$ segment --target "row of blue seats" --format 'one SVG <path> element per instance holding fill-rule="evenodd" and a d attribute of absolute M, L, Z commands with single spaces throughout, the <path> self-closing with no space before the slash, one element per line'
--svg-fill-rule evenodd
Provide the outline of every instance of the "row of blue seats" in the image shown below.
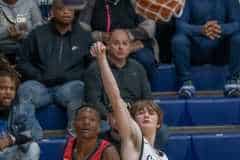
<path fill-rule="evenodd" d="M 164 151 L 167 153 L 169 160 L 239 160 L 240 152 L 239 153 L 240 143 L 240 134 L 212 134 L 210 135 L 181 135 L 171 136 L 167 145 L 165 146 Z M 61 160 L 62 154 L 64 148 L 65 140 L 63 139 L 45 139 L 40 142 L 41 150 L 41 160 Z"/>
<path fill-rule="evenodd" d="M 240 124 L 240 98 L 233 99 L 223 98 L 216 98 L 212 97 L 210 98 L 202 98 L 187 100 L 155 100 L 161 107 L 164 112 L 164 123 L 170 126 L 186 126 L 207 125 L 229 125 Z M 65 129 L 67 121 L 66 110 L 60 107 L 54 106 L 56 105 L 52 105 L 42 109 L 39 109 L 37 113 L 37 117 L 44 129 Z"/>
<path fill-rule="evenodd" d="M 240 124 L 240 99 L 238 98 L 233 99 L 225 98 L 220 98 L 214 97 L 216 98 L 210 97 L 212 98 L 202 98 L 187 100 L 156 100 L 156 101 L 161 107 L 164 113 L 164 122 L 170 126 L 188 126 L 209 125 L 235 125 Z"/>
<path fill-rule="evenodd" d="M 229 73 L 228 74 L 227 66 L 220 66 L 205 65 L 201 66 L 195 66 L 191 68 L 192 78 L 193 82 L 197 90 L 222 90 L 226 81 L 226 77 L 227 77 Z M 152 91 L 177 91 L 179 87 L 176 77 L 176 73 L 174 65 L 160 65 L 158 69 L 151 80 L 150 80 L 152 88 Z"/>

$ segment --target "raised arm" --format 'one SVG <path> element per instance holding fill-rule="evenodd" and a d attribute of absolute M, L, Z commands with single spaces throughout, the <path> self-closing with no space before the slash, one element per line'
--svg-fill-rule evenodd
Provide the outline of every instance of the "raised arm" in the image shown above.
<path fill-rule="evenodd" d="M 102 79 L 104 88 L 107 95 L 112 106 L 113 114 L 116 120 L 119 132 L 120 135 L 123 141 L 128 140 L 130 139 L 132 135 L 137 135 L 138 133 L 141 134 L 141 132 L 139 128 L 135 122 L 131 117 L 130 113 L 128 112 L 127 105 L 123 100 L 120 95 L 120 91 L 118 87 L 117 83 L 113 75 L 108 63 L 106 53 L 106 48 L 101 42 L 97 42 L 91 49 L 91 55 L 96 56 L 99 66 Z"/>

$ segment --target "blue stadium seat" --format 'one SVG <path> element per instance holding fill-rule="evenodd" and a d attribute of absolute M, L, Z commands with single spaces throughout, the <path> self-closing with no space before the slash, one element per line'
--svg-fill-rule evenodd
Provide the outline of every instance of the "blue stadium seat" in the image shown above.
<path fill-rule="evenodd" d="M 240 134 L 212 134 L 208 135 L 191 135 L 193 136 L 185 135 L 174 135 L 170 137 L 168 142 L 163 151 L 168 155 L 169 160 L 238 160 L 239 158 L 240 138 Z M 52 138 L 50 139 L 45 139 L 39 142 L 41 149 L 41 156 L 40 160 L 61 160 L 65 144 L 65 139 Z"/>
<path fill-rule="evenodd" d="M 225 66 L 220 66 L 204 65 L 202 66 L 193 66 L 191 70 L 193 82 L 197 90 L 219 90 L 223 89 L 225 82 L 225 80 L 228 75 L 227 67 Z M 154 78 L 150 80 L 152 89 L 154 91 L 177 91 L 179 87 L 177 83 L 175 69 L 174 65 L 160 65 L 158 71 L 154 77 Z"/>
<path fill-rule="evenodd" d="M 173 65 L 160 65 L 158 70 L 157 71 L 155 75 L 154 74 L 152 79 L 150 79 L 150 80 L 152 91 L 172 91 L 176 90 L 177 86 L 176 79 L 175 69 Z"/>
<path fill-rule="evenodd" d="M 165 151 L 167 155 L 169 160 L 190 160 L 191 156 L 191 136 L 171 136 L 164 150 Z"/>
<path fill-rule="evenodd" d="M 189 121 L 189 117 L 186 113 L 186 101 L 184 100 L 156 100 L 155 102 L 160 106 L 164 113 L 164 123 L 170 126 L 184 126 L 189 125 L 190 119 Z"/>
<path fill-rule="evenodd" d="M 198 99 L 188 100 L 186 104 L 187 106 L 187 110 L 188 114 L 190 117 L 191 121 L 191 125 L 223 125 L 240 124 L 240 99 L 231 99 L 222 98 L 218 99 Z"/>
<path fill-rule="evenodd" d="M 59 107 L 55 105 L 49 105 L 49 106 L 42 108 L 38 109 L 36 113 L 37 118 L 39 121 L 42 128 L 48 130 L 53 129 L 51 130 L 58 129 L 65 129 L 67 125 L 67 118 L 66 109 L 62 108 L 64 107 Z"/>
<path fill-rule="evenodd" d="M 216 98 L 210 97 L 212 98 L 197 98 L 189 100 L 180 100 L 176 99 L 172 100 L 160 100 L 158 99 L 154 101 L 160 105 L 164 113 L 164 123 L 170 126 L 179 126 L 212 125 L 221 125 L 240 124 L 240 99 L 234 99 L 220 98 Z M 51 130 L 58 129 L 65 129 L 67 124 L 67 118 L 66 111 L 64 108 L 54 105 L 50 105 L 50 106 L 37 110 L 37 116 L 43 129 Z"/>
<path fill-rule="evenodd" d="M 40 160 L 62 160 L 62 157 L 65 144 L 65 139 L 56 138 L 53 138 L 49 139 L 44 139 L 39 142 L 41 150 Z"/>
<path fill-rule="evenodd" d="M 229 99 L 231 98 L 217 97 L 199 97 L 201 98 L 196 98 L 188 100 L 180 100 L 176 99 L 172 100 L 165 100 L 167 99 L 161 100 L 158 99 L 154 101 L 160 105 L 164 113 L 164 123 L 170 126 L 185 126 L 208 125 L 231 125 L 240 124 L 240 98 L 235 98 Z"/>
<path fill-rule="evenodd" d="M 192 160 L 239 160 L 240 152 L 239 153 L 240 143 L 240 134 L 217 134 L 215 135 L 196 135 L 192 136 L 192 152 L 193 150 Z M 181 147 L 182 146 L 178 147 L 181 148 Z"/>

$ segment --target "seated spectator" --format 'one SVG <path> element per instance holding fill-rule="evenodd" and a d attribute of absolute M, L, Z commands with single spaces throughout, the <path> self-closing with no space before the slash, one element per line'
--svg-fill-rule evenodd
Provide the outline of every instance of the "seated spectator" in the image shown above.
<path fill-rule="evenodd" d="M 0 115 L 2 132 L 0 138 L 0 160 L 13 160 L 17 159 L 20 160 L 38 160 L 40 155 L 40 149 L 38 145 L 35 141 L 39 138 L 37 135 L 37 129 L 34 124 L 35 121 L 30 117 L 35 113 L 31 111 L 31 107 L 26 110 L 21 110 L 19 105 L 16 105 L 17 98 L 16 97 L 16 91 L 20 82 L 18 73 L 6 61 L 1 58 L 0 61 Z"/>
<path fill-rule="evenodd" d="M 179 91 L 180 96 L 188 98 L 192 97 L 195 92 L 195 88 L 191 78 L 190 72 L 191 64 L 190 66 L 191 59 L 193 63 L 200 64 L 206 63 L 221 64 L 224 58 L 223 51 L 227 43 L 228 46 L 227 51 L 229 58 L 229 69 L 230 75 L 224 88 L 226 96 L 240 96 L 240 56 L 239 52 L 240 48 L 240 32 L 239 17 L 240 15 L 239 0 L 225 0 L 215 1 L 205 0 L 201 1 L 197 0 L 187 0 L 185 8 L 182 17 L 176 20 L 176 32 L 173 38 L 172 43 L 173 60 L 175 64 L 178 78 L 181 84 L 181 87 Z"/>
<path fill-rule="evenodd" d="M 110 64 L 110 67 L 117 82 L 118 83 L 121 95 L 126 102 L 131 103 L 141 99 L 152 99 L 152 95 L 149 82 L 148 81 L 147 76 L 143 67 L 133 59 L 129 59 L 128 56 L 130 52 L 130 40 L 126 30 L 117 29 L 110 33 L 110 39 L 108 43 L 108 60 Z M 106 94 L 105 94 L 102 82 L 99 68 L 96 62 L 93 62 L 86 72 L 85 79 L 85 87 L 86 101 L 95 104 L 100 107 L 101 112 L 104 117 L 106 114 L 106 110 L 109 105 L 109 101 Z M 167 129 L 164 125 L 158 133 L 158 137 L 162 137 L 160 143 L 162 147 L 167 140 Z"/>
<path fill-rule="evenodd" d="M 83 72 L 87 64 L 89 50 L 89 46 L 91 43 L 91 33 L 83 30 L 78 23 L 76 23 L 74 16 L 74 10 L 63 5 L 61 0 L 53 0 L 53 19 L 48 23 L 38 27 L 31 32 L 21 48 L 20 53 L 20 57 L 17 66 L 22 73 L 30 81 L 27 81 L 20 86 L 19 91 L 20 103 L 26 102 L 34 105 L 36 109 L 46 106 L 49 104 L 54 103 L 67 108 L 68 118 L 68 129 L 72 127 L 71 123 L 77 106 L 80 106 L 84 98 L 84 84 L 82 81 Z"/>
<path fill-rule="evenodd" d="M 126 30 L 121 29 L 117 29 L 110 33 L 110 39 L 108 45 L 109 48 L 108 53 L 108 61 L 110 62 L 110 66 L 115 77 L 119 85 L 122 97 L 124 98 L 124 100 L 130 103 L 140 99 L 150 99 L 152 98 L 150 85 L 145 71 L 141 64 L 132 59 L 129 59 L 128 57 L 130 53 L 130 40 Z M 101 114 L 105 114 L 106 108 L 109 104 L 109 102 L 103 88 L 103 86 L 100 75 L 100 71 L 98 66 L 96 62 L 93 62 L 90 66 L 86 72 L 85 77 L 85 87 L 86 101 L 95 104 L 101 108 Z"/>
<path fill-rule="evenodd" d="M 156 136 L 157 129 L 162 125 L 163 115 L 160 109 L 153 101 L 149 100 L 141 100 L 135 103 L 131 106 L 129 105 L 121 98 L 120 91 L 109 66 L 107 59 L 106 52 L 106 48 L 101 42 L 97 42 L 92 46 L 91 50 L 91 54 L 97 57 L 97 59 L 99 66 L 102 80 L 105 91 L 109 99 L 113 112 L 114 117 L 116 120 L 117 129 L 119 133 L 121 140 L 121 159 L 138 160 L 138 159 L 145 160 L 151 159 L 162 160 L 168 160 L 167 156 L 162 152 L 154 149 L 154 144 Z M 130 114 L 127 107 L 130 107 L 132 116 Z"/>
<path fill-rule="evenodd" d="M 0 51 L 11 57 L 15 57 L 20 44 L 20 43 L 24 37 L 26 37 L 27 33 L 33 29 L 36 26 L 42 23 L 42 19 L 41 14 L 34 0 L 0 0 Z"/>
<path fill-rule="evenodd" d="M 77 110 L 76 115 L 74 122 L 74 126 L 76 130 L 76 138 L 74 137 L 69 137 L 65 148 L 63 160 L 81 160 L 85 159 L 92 160 L 120 160 L 119 155 L 114 146 L 112 145 L 106 140 L 99 139 L 98 137 L 100 130 L 100 115 L 98 111 L 96 110 L 95 106 L 89 105 L 83 105 Z"/>
<path fill-rule="evenodd" d="M 156 49 L 156 45 L 152 44 L 158 44 L 153 42 L 155 29 L 155 22 L 151 20 L 147 20 L 140 16 L 136 14 L 132 1 L 128 0 L 97 0 L 94 4 L 91 19 L 91 26 L 93 38 L 97 41 L 107 41 L 109 36 L 109 32 L 113 30 L 118 28 L 127 29 L 129 35 L 131 39 L 134 43 L 131 44 L 131 48 L 132 54 L 129 56 L 139 61 L 143 65 L 147 72 L 149 80 L 151 80 L 157 68 L 154 53 L 154 49 L 158 53 Z"/>

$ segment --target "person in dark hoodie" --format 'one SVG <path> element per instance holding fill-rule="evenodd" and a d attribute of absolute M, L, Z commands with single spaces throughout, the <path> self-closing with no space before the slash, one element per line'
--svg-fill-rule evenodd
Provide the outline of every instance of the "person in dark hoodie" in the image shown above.
<path fill-rule="evenodd" d="M 11 55 L 16 56 L 13 54 L 15 54 L 20 44 L 19 44 L 26 35 L 34 28 L 38 25 L 42 24 L 42 19 L 40 11 L 34 0 L 0 0 L 0 51 L 6 55 Z"/>
<path fill-rule="evenodd" d="M 20 81 L 19 76 L 15 69 L 10 66 L 8 62 L 1 58 L 0 59 L 0 119 L 1 123 L 0 126 L 1 130 L 0 143 L 0 159 L 3 160 L 38 160 L 40 155 L 40 150 L 39 145 L 35 142 L 39 138 L 37 135 L 38 130 L 35 125 L 35 120 L 31 118 L 34 113 L 30 106 L 24 108 L 27 110 L 21 110 L 21 107 L 16 103 L 18 99 L 16 95 L 17 89 L 19 85 Z"/>
<path fill-rule="evenodd" d="M 240 22 L 239 24 L 240 9 L 239 0 L 188 0 L 186 2 L 183 14 L 180 18 L 176 19 L 176 32 L 172 39 L 172 51 L 173 61 L 175 65 L 177 78 L 180 86 L 179 91 L 179 96 L 185 98 L 191 98 L 196 94 L 196 89 L 190 71 L 192 64 L 200 65 L 207 64 L 220 65 L 228 63 L 228 67 L 229 75 L 224 86 L 224 95 L 230 97 L 240 97 L 240 56 L 239 52 L 240 42 Z"/>
<path fill-rule="evenodd" d="M 19 70 L 28 80 L 19 87 L 19 103 L 30 103 L 34 104 L 36 109 L 40 107 L 46 106 L 51 103 L 54 103 L 67 108 L 68 120 L 68 129 L 72 129 L 72 121 L 74 118 L 76 107 L 81 105 L 84 97 L 84 84 L 81 80 L 88 60 L 89 47 L 91 43 L 91 33 L 84 30 L 81 27 L 75 20 L 75 10 L 66 6 L 59 0 L 54 0 L 52 8 L 53 18 L 49 23 L 38 27 L 32 31 L 24 42 L 20 50 L 20 56 L 17 62 L 17 66 Z"/>

